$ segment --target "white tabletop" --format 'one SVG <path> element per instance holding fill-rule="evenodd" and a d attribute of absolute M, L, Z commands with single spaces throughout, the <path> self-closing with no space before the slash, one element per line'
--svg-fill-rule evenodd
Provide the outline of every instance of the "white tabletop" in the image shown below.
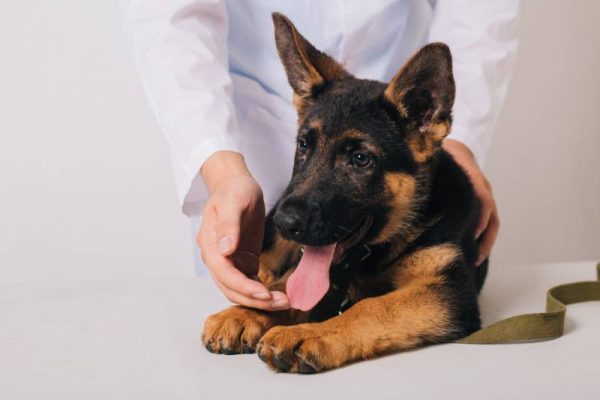
<path fill-rule="evenodd" d="M 251 399 L 316 399 L 320 398 L 369 399 L 435 399 L 507 399 L 567 399 L 600 398 L 597 381 L 600 376 L 600 304 L 595 302 L 572 305 L 568 307 L 566 335 L 558 340 L 536 343 L 485 346 L 452 344 L 440 345 L 360 363 L 322 374 L 304 376 L 272 373 L 255 355 L 226 356 L 210 354 L 202 347 L 199 338 L 205 316 L 228 305 L 213 285 L 205 279 L 147 280 L 0 285 L 0 399 L 197 399 L 228 398 Z M 553 285 L 581 280 L 595 280 L 594 262 L 570 263 L 507 267 L 493 266 L 481 299 L 485 324 L 518 313 L 544 311 L 545 291 Z"/>

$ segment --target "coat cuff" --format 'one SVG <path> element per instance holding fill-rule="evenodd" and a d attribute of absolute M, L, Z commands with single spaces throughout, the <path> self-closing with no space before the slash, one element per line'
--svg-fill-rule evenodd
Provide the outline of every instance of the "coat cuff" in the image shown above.
<path fill-rule="evenodd" d="M 208 190 L 200 173 L 200 169 L 205 161 L 214 153 L 220 151 L 229 151 L 240 152 L 239 146 L 233 138 L 228 136 L 220 136 L 202 141 L 190 154 L 186 161 L 180 160 L 172 153 L 173 166 L 179 199 L 184 215 L 191 216 L 201 215 L 209 195 Z"/>

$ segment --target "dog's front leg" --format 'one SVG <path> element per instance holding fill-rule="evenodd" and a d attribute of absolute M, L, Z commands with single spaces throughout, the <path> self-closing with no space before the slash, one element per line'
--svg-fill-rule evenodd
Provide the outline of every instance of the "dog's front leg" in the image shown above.
<path fill-rule="evenodd" d="M 308 373 L 317 372 L 338 367 L 353 361 L 371 358 L 377 355 L 414 348 L 429 342 L 444 341 L 452 331 L 452 322 L 447 308 L 443 303 L 444 284 L 439 277 L 419 277 L 397 290 L 382 296 L 364 299 L 356 304 L 344 313 L 329 320 L 319 323 L 308 323 L 286 327 L 274 327 L 265 334 L 258 344 L 257 351 L 260 358 L 276 371 Z"/>

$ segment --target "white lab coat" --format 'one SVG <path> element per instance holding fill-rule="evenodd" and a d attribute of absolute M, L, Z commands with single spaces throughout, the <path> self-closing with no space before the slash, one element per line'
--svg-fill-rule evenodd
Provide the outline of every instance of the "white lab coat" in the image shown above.
<path fill-rule="evenodd" d="M 286 14 L 309 41 L 342 63 L 356 77 L 387 81 L 420 46 L 433 41 L 444 41 L 452 50 L 457 91 L 451 137 L 466 143 L 481 164 L 489 145 L 493 129 L 504 98 L 517 45 L 516 34 L 518 0 L 211 0 L 130 0 L 126 6 L 125 12 L 143 85 L 152 108 L 169 144 L 175 178 L 184 213 L 190 216 L 200 216 L 207 197 L 207 191 L 198 173 L 203 162 L 217 150 L 233 150 L 243 153 L 249 168 L 263 189 L 268 208 L 273 205 L 289 180 L 295 146 L 296 114 L 292 102 L 292 94 L 275 48 L 271 12 L 276 11 Z"/>

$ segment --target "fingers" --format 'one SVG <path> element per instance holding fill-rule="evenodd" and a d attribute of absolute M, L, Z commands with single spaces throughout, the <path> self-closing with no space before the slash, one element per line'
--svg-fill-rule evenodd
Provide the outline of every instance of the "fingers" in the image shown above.
<path fill-rule="evenodd" d="M 480 213 L 480 219 L 475 231 L 475 239 L 478 240 L 488 227 L 490 220 L 494 210 L 493 200 L 491 200 L 491 205 L 488 199 L 487 201 L 482 201 L 482 207 Z"/>
<path fill-rule="evenodd" d="M 239 204 L 238 202 L 232 199 L 224 202 L 219 206 L 217 217 L 217 223 L 216 227 L 217 235 L 217 246 L 220 254 L 226 256 L 233 254 L 238 247 L 240 234 L 241 220 L 244 205 Z"/>
<path fill-rule="evenodd" d="M 475 238 L 479 239 L 488 226 L 490 219 L 496 207 L 495 202 L 493 198 L 491 190 L 491 186 L 487 180 L 484 177 L 481 181 L 476 184 L 476 193 L 480 201 L 481 206 L 479 223 L 478 224 L 475 231 Z"/>
<path fill-rule="evenodd" d="M 467 146 L 460 142 L 452 139 L 446 138 L 442 144 L 445 150 L 449 152 L 470 178 L 474 188 L 476 195 L 479 200 L 481 205 L 479 222 L 475 230 L 475 239 L 479 241 L 478 257 L 475 265 L 479 265 L 491 254 L 491 249 L 496 239 L 499 228 L 499 219 L 496 205 L 492 191 L 492 187 L 477 164 L 472 153 Z"/>
<path fill-rule="evenodd" d="M 244 306 L 268 311 L 275 311 L 289 309 L 290 307 L 289 300 L 285 294 L 281 292 L 271 292 L 272 296 L 272 300 L 260 300 L 246 297 L 234 291 L 229 290 L 226 287 L 220 286 L 220 288 L 230 302 Z"/>
<path fill-rule="evenodd" d="M 218 238 L 216 226 L 217 215 L 215 209 L 207 208 L 204 213 L 201 229 L 198 234 L 197 241 L 200 248 L 203 261 L 208 268 L 214 280 L 225 295 L 232 302 L 249 307 L 267 310 L 280 310 L 289 308 L 289 300 L 283 292 L 271 292 L 261 283 L 251 279 L 237 269 L 230 257 L 221 255 L 218 246 Z"/>
<path fill-rule="evenodd" d="M 499 219 L 496 204 L 493 197 L 491 185 L 483 175 L 479 175 L 480 179 L 474 180 L 475 191 L 480 201 L 481 207 L 479 222 L 475 230 L 475 238 L 479 241 L 478 256 L 476 263 L 478 267 L 485 259 L 489 257 L 498 233 L 499 227 Z"/>
<path fill-rule="evenodd" d="M 215 281 L 229 290 L 236 292 L 246 297 L 263 300 L 271 300 L 271 295 L 264 285 L 257 281 L 251 279 L 238 270 L 229 258 L 221 255 L 217 249 L 216 236 L 213 241 L 210 238 L 202 243 L 202 255 L 205 263 L 211 272 Z"/>
<path fill-rule="evenodd" d="M 288 297 L 284 293 L 276 291 L 269 292 L 267 288 L 259 282 L 251 279 L 247 277 L 242 273 L 226 258 L 219 255 L 225 262 L 220 262 L 213 260 L 211 271 L 213 278 L 228 300 L 234 303 L 249 307 L 267 310 L 277 310 L 288 309 L 290 305 Z"/>
<path fill-rule="evenodd" d="M 267 311 L 276 311 L 283 310 L 291 308 L 290 307 L 289 301 L 286 295 L 280 292 L 273 292 L 274 294 L 277 293 L 279 295 L 273 295 L 273 299 L 270 301 L 262 301 L 253 299 L 249 299 L 242 296 L 237 293 L 233 292 L 228 293 L 226 291 L 225 294 L 229 301 L 236 304 L 242 305 L 247 307 L 259 309 Z"/>
<path fill-rule="evenodd" d="M 479 252 L 478 259 L 475 265 L 479 266 L 484 260 L 490 256 L 491 250 L 497 237 L 500 225 L 498 216 L 497 209 L 494 207 L 490 216 L 489 221 L 486 228 L 481 237 L 479 245 Z"/>

